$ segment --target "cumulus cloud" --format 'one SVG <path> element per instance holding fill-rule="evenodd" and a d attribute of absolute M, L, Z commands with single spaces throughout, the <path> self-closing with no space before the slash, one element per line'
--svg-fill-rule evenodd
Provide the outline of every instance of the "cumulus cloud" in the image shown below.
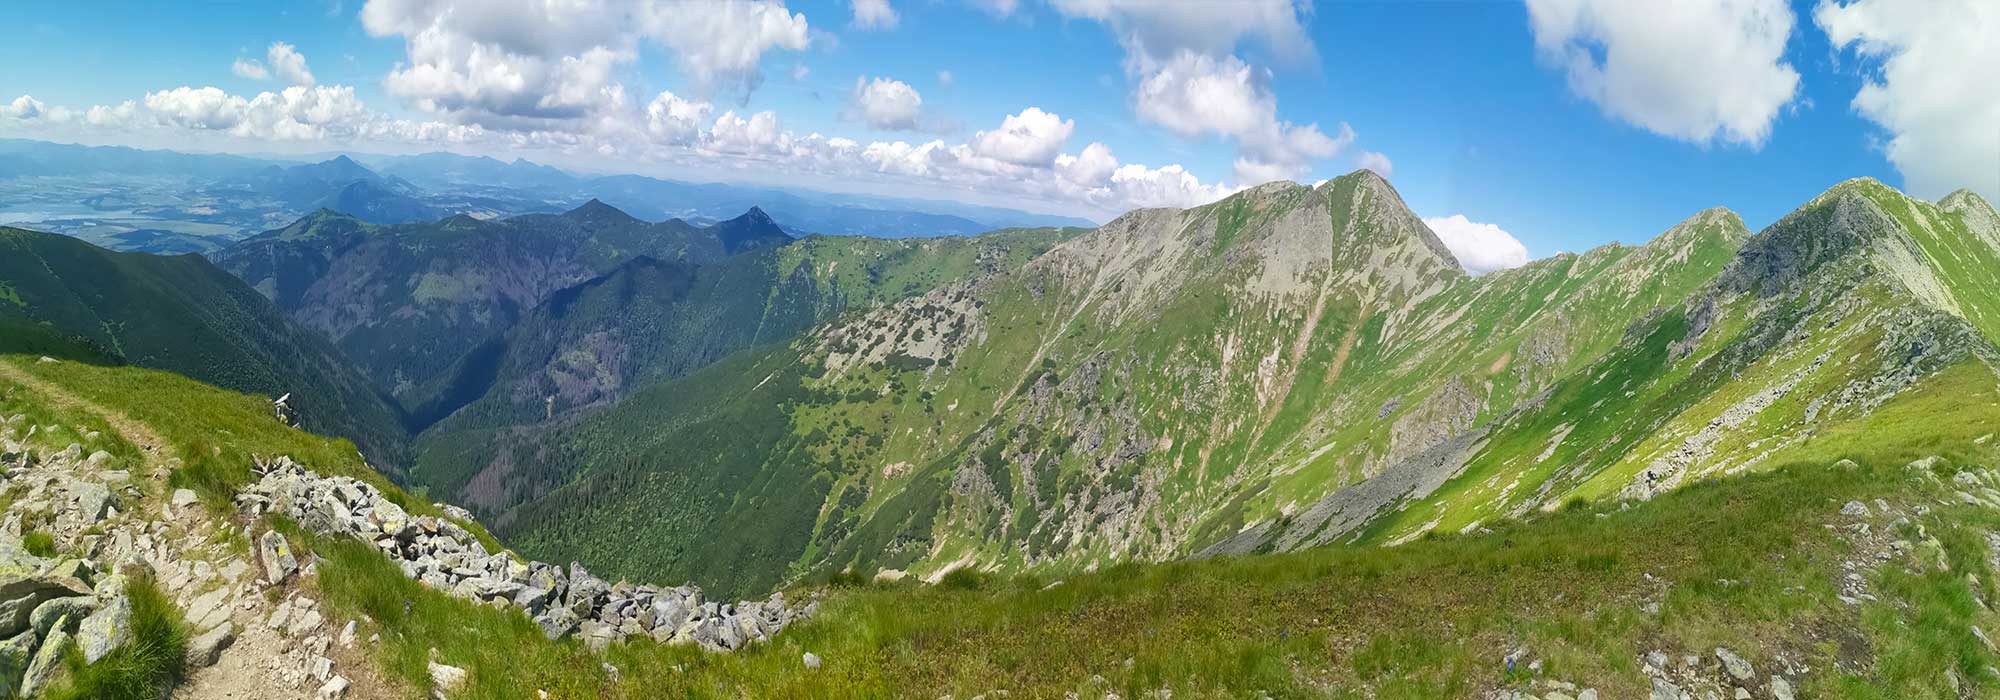
<path fill-rule="evenodd" d="M 348 86 L 294 86 L 249 97 L 232 94 L 214 86 L 182 87 L 148 93 L 140 100 L 129 100 L 113 105 L 96 105 L 79 112 L 61 106 L 46 106 L 28 95 L 0 108 L 0 117 L 10 117 L 33 128 L 78 127 L 132 134 L 156 131 L 161 134 L 212 133 L 254 142 L 349 141 L 364 139 L 416 143 L 464 143 L 485 136 L 478 127 L 394 119 L 367 109 Z"/>
<path fill-rule="evenodd" d="M 1391 177 L 1393 172 L 1393 164 L 1387 156 L 1379 152 L 1365 151 L 1357 155 L 1356 168 L 1373 171 L 1385 178 Z"/>
<path fill-rule="evenodd" d="M 251 80 L 267 80 L 270 76 L 269 72 L 259 61 L 241 58 L 236 58 L 232 64 L 231 71 L 236 76 Z"/>
<path fill-rule="evenodd" d="M 1510 234 L 1496 225 L 1471 221 L 1464 216 L 1455 214 L 1447 217 L 1424 218 L 1424 222 L 1438 237 L 1463 267 L 1472 274 L 1477 275 L 1524 265 L 1529 260 L 1526 248 Z"/>
<path fill-rule="evenodd" d="M 1565 71 L 1571 91 L 1599 106 L 1607 115 L 1663 136 L 1703 144 L 1719 141 L 1757 148 L 1765 142 L 1778 115 L 1797 93 L 1799 75 L 1782 57 L 1796 17 L 1784 0 L 1690 0 L 1670 3 L 1617 0 L 1528 0 L 1527 7 L 1539 57 Z"/>
<path fill-rule="evenodd" d="M 291 85 L 304 86 L 313 86 L 316 81 L 308 68 L 304 57 L 290 44 L 282 42 L 273 42 L 268 48 L 267 59 L 271 73 Z"/>
<path fill-rule="evenodd" d="M 711 103 L 681 98 L 670 92 L 663 91 L 646 106 L 645 123 L 647 131 L 662 143 L 681 145 L 693 143 L 713 110 Z"/>
<path fill-rule="evenodd" d="M 1974 188 L 1988 198 L 2000 202 L 2000 91 L 1992 87 L 2000 84 L 2000 9 L 1985 0 L 1941 0 L 1887 3 L 1876 0 L 1858 0 L 1844 4 L 1822 0 L 1812 15 L 1838 50 L 1852 50 L 1874 69 L 1852 102 L 1853 109 L 1888 132 L 1884 152 L 1904 176 L 1906 188 L 1921 196 L 1936 197 L 1961 187 Z"/>
<path fill-rule="evenodd" d="M 1055 164 L 1056 171 L 1070 182 L 1087 187 L 1097 186 L 1109 178 L 1118 168 L 1119 164 L 1108 147 L 1101 143 L 1093 142 L 1076 155 L 1063 154 L 1057 157 Z"/>
<path fill-rule="evenodd" d="M 672 48 L 684 73 L 704 90 L 731 86 L 753 91 L 762 80 L 759 68 L 763 54 L 776 50 L 804 50 L 812 40 L 805 15 L 791 13 L 782 3 L 762 0 L 695 0 L 691 1 L 642 5 L 640 23 L 646 37 Z"/>
<path fill-rule="evenodd" d="M 0 105 L 0 118 L 4 118 L 24 121 L 40 118 L 46 110 L 45 104 L 39 100 L 29 95 L 22 95 L 6 105 Z"/>
<path fill-rule="evenodd" d="M 879 77 L 872 80 L 863 77 L 857 78 L 850 100 L 850 114 L 872 128 L 884 130 L 917 130 L 922 108 L 922 99 L 919 93 L 909 85 L 900 81 Z"/>
<path fill-rule="evenodd" d="M 266 80 L 275 77 L 288 84 L 300 86 L 312 86 L 317 82 L 305 63 L 305 58 L 290 44 L 281 41 L 272 43 L 267 49 L 265 63 L 252 59 L 236 58 L 230 69 L 237 76 L 252 80 Z"/>
<path fill-rule="evenodd" d="M 1315 53 L 1301 18 L 1310 12 L 1310 3 L 1303 0 L 1233 0 L 1229 2 L 1158 2 L 1154 0 L 1052 0 L 1051 4 L 1065 16 L 1095 20 L 1109 24 L 1127 51 L 1129 67 L 1138 73 L 1148 73 L 1164 61 L 1186 51 L 1210 55 L 1229 54 L 1245 37 L 1257 37 L 1284 59 L 1307 60 Z"/>
<path fill-rule="evenodd" d="M 1312 56 L 1315 50 L 1301 23 L 1311 4 L 1293 0 L 1244 0 L 1222 3 L 1161 3 L 1144 0 L 1055 0 L 1051 2 L 1063 15 L 1100 21 L 1111 27 L 1126 52 L 1126 71 L 1137 79 L 1132 105 L 1137 116 L 1187 138 L 1212 135 L 1234 139 L 1239 149 L 1232 174 L 1238 185 L 1253 185 L 1272 180 L 1303 178 L 1315 162 L 1336 155 L 1355 138 L 1345 123 L 1330 137 L 1315 124 L 1297 125 L 1280 119 L 1269 70 L 1250 65 L 1232 53 L 1240 42 L 1255 37 L 1282 59 L 1299 60 Z"/>
<path fill-rule="evenodd" d="M 1074 122 L 1035 107 L 1028 107 L 1019 113 L 1007 116 L 997 130 L 976 132 L 970 143 L 972 151 L 978 155 L 1007 163 L 1028 166 L 1043 166 L 1051 164 L 1074 129 Z"/>
<path fill-rule="evenodd" d="M 1353 131 L 1343 123 L 1337 136 L 1327 137 L 1316 124 L 1296 125 L 1278 119 L 1276 101 L 1268 86 L 1269 73 L 1252 67 L 1233 56 L 1215 57 L 1184 50 L 1141 81 L 1133 98 L 1137 116 L 1184 136 L 1211 134 L 1233 137 L 1240 147 L 1234 175 L 1239 185 L 1253 185 L 1272 180 L 1302 178 L 1314 160 L 1332 156 L 1353 140 Z"/>
<path fill-rule="evenodd" d="M 859 29 L 891 29 L 897 26 L 900 18 L 888 0 L 852 0 L 853 24 Z"/>
<path fill-rule="evenodd" d="M 667 48 L 695 92 L 706 94 L 721 90 L 753 91 L 762 81 L 761 60 L 768 51 L 805 49 L 811 39 L 806 19 L 769 0 L 693 0 L 636 4 L 611 0 L 577 0 L 562 3 L 494 0 L 370 0 L 361 10 L 362 25 L 373 36 L 402 36 L 407 58 L 383 80 L 386 91 L 415 107 L 463 122 L 510 129 L 547 129 L 559 123 L 598 120 L 627 108 L 625 91 L 614 75 L 619 68 L 636 60 L 643 42 Z"/>

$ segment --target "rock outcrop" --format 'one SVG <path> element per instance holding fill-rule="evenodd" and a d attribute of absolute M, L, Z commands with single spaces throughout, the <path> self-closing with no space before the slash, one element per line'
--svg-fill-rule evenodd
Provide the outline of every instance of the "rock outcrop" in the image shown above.
<path fill-rule="evenodd" d="M 288 517 L 318 536 L 355 538 L 371 542 L 399 565 L 406 576 L 465 599 L 513 606 L 531 617 L 552 640 L 575 634 L 596 650 L 630 637 L 647 637 L 662 643 L 694 643 L 712 651 L 732 650 L 767 638 L 814 611 L 816 602 L 794 607 L 778 592 L 766 600 L 727 603 L 704 599 L 699 588 L 605 582 L 574 562 L 567 567 L 520 559 L 508 551 L 492 552 L 471 533 L 451 519 L 412 515 L 367 483 L 347 477 L 323 477 L 284 457 L 257 466 L 263 477 L 237 497 L 239 508 L 250 515 L 273 513 Z M 280 537 L 270 533 L 261 545 L 268 576 L 286 576 L 299 565 Z"/>

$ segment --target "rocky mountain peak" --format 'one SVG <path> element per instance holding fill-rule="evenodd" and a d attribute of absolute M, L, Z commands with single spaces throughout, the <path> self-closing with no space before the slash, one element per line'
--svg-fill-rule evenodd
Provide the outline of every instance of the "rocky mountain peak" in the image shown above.
<path fill-rule="evenodd" d="M 1372 170 L 1358 169 L 1322 185 L 1320 190 L 1333 192 L 1352 191 L 1351 213 L 1373 227 L 1381 244 L 1406 245 L 1420 251 L 1417 259 L 1410 261 L 1415 266 L 1426 268 L 1441 268 L 1463 276 L 1464 270 L 1455 257 L 1436 235 L 1408 206 L 1388 180 Z"/>
<path fill-rule="evenodd" d="M 1938 205 L 1944 212 L 1960 214 L 1975 230 L 2000 231 L 2000 214 L 1981 196 L 1969 189 L 1960 189 L 1939 200 Z"/>

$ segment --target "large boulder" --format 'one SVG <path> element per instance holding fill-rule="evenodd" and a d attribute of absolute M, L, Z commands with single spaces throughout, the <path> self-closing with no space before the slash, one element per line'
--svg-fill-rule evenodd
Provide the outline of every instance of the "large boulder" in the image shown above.
<path fill-rule="evenodd" d="M 73 621 L 65 618 L 59 621 L 51 628 L 51 632 L 44 638 L 22 676 L 19 692 L 22 697 L 34 697 L 55 675 L 62 668 L 62 656 L 73 641 L 72 635 L 64 629 Z"/>
<path fill-rule="evenodd" d="M 118 595 L 105 602 L 80 624 L 77 636 L 78 642 L 83 651 L 86 663 L 96 663 L 116 649 L 130 643 L 133 637 L 133 630 L 131 625 L 132 605 L 129 596 Z"/>
<path fill-rule="evenodd" d="M 27 628 L 31 621 L 32 613 L 45 602 L 57 598 L 92 595 L 92 589 L 73 577 L 45 574 L 22 576 L 0 574 L 0 636 L 11 636 Z"/>
<path fill-rule="evenodd" d="M 29 668 L 33 651 L 37 640 L 31 632 L 25 632 L 14 636 L 0 643 L 0 697 L 10 697 L 18 691 L 17 679 L 21 679 Z"/>

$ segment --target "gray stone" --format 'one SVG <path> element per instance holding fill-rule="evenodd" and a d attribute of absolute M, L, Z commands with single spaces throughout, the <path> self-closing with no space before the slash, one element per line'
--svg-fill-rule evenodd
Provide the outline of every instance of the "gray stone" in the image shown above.
<path fill-rule="evenodd" d="M 434 662 L 430 662 L 428 668 L 433 686 L 433 693 L 436 698 L 442 699 L 454 696 L 465 684 L 467 677 L 467 673 L 464 669 Z"/>
<path fill-rule="evenodd" d="M 72 631 L 76 623 L 84 619 L 97 609 L 99 601 L 93 596 L 71 596 L 60 598 L 50 599 L 35 608 L 30 618 L 30 626 L 39 638 L 46 635 L 59 624 L 65 625 L 64 631 Z"/>
<path fill-rule="evenodd" d="M 17 691 L 16 679 L 21 679 L 31 664 L 31 655 L 37 640 L 31 632 L 23 632 L 0 643 L 0 697 L 8 696 Z"/>
<path fill-rule="evenodd" d="M 274 530 L 265 533 L 259 540 L 259 550 L 265 570 L 266 580 L 273 584 L 281 583 L 298 569 L 298 562 L 285 538 Z"/>
<path fill-rule="evenodd" d="M 1725 648 L 1718 647 L 1714 650 L 1716 656 L 1730 676 L 1739 681 L 1749 681 L 1755 677 L 1752 665 L 1746 660 Z"/>
<path fill-rule="evenodd" d="M 92 595 L 91 587 L 72 577 L 41 575 L 11 576 L 0 574 L 0 636 L 11 636 L 26 628 L 30 624 L 33 611 L 44 602 L 55 598 Z"/>
<path fill-rule="evenodd" d="M 1840 511 L 1842 515 L 1853 517 L 1867 517 L 1871 513 L 1866 505 L 1857 500 L 1847 502 Z"/>
<path fill-rule="evenodd" d="M 187 649 L 188 660 L 194 666 L 204 668 L 212 666 L 219 661 L 221 653 L 235 642 L 235 623 L 226 621 L 219 626 L 190 640 Z"/>
<path fill-rule="evenodd" d="M 316 699 L 321 700 L 342 700 L 350 686 L 350 682 L 342 676 L 334 676 L 316 690 Z"/>
<path fill-rule="evenodd" d="M 51 633 L 43 639 L 38 650 L 24 672 L 20 688 L 20 696 L 25 697 L 33 697 L 51 680 L 62 666 L 61 662 L 64 653 L 73 641 L 73 637 L 64 630 L 66 621 L 59 621 L 53 628 Z"/>
<path fill-rule="evenodd" d="M 287 636 L 300 637 L 317 629 L 321 624 L 323 619 L 319 611 L 311 609 L 300 611 L 295 609 L 291 620 L 285 628 Z"/>
<path fill-rule="evenodd" d="M 822 658 L 810 652 L 805 652 L 802 658 L 803 665 L 809 670 L 818 670 L 822 664 Z"/>
<path fill-rule="evenodd" d="M 1796 700 L 1790 683 L 1785 678 L 1774 675 L 1770 680 L 1769 685 L 1769 689 L 1774 700 Z"/>
<path fill-rule="evenodd" d="M 133 634 L 131 624 L 132 606 L 129 596 L 118 595 L 105 603 L 81 623 L 77 635 L 78 641 L 83 650 L 86 663 L 95 663 L 114 650 L 130 642 Z"/>
<path fill-rule="evenodd" d="M 213 629 L 230 618 L 232 605 L 229 588 L 221 587 L 199 596 L 190 603 L 187 609 L 187 618 L 196 630 L 204 630 Z"/>
<path fill-rule="evenodd" d="M 196 493 L 189 489 L 176 489 L 173 493 L 171 499 L 171 505 L 176 511 L 181 510 L 198 503 L 199 499 Z"/>

